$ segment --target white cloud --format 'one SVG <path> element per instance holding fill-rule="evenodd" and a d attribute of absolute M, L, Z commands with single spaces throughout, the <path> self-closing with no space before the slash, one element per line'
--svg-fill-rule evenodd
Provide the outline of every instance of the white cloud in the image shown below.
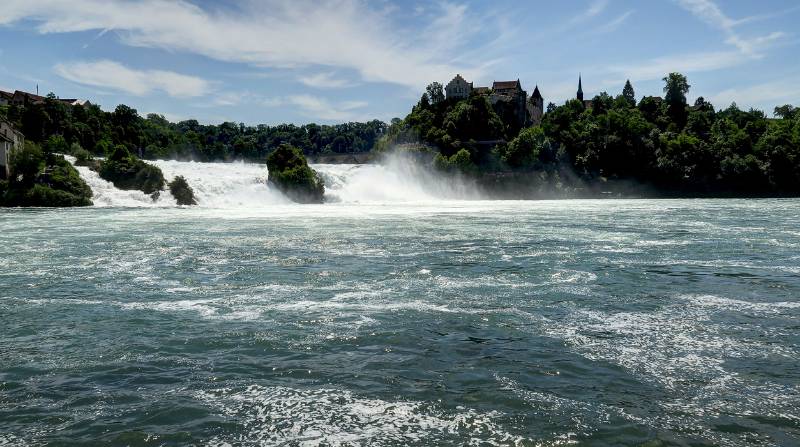
<path fill-rule="evenodd" d="M 25 19 L 36 21 L 40 33 L 61 33 L 95 30 L 113 30 L 129 45 L 195 53 L 222 61 L 244 63 L 259 67 L 284 68 L 312 66 L 345 68 L 356 71 L 363 80 L 393 83 L 419 89 L 432 80 L 442 80 L 457 72 L 476 77 L 481 63 L 456 63 L 452 52 L 444 52 L 441 48 L 452 48 L 454 43 L 468 49 L 474 44 L 467 38 L 479 30 L 465 25 L 466 9 L 457 5 L 441 4 L 443 16 L 435 22 L 441 26 L 433 26 L 416 33 L 410 33 L 393 22 L 391 8 L 386 10 L 376 9 L 375 4 L 364 0 L 271 0 L 247 2 L 237 9 L 201 8 L 185 0 L 37 0 L 4 0 L 0 25 Z"/>
<path fill-rule="evenodd" d="M 251 96 L 251 94 L 247 92 L 220 92 L 213 95 L 213 101 L 207 106 L 232 106 L 239 105 Z"/>
<path fill-rule="evenodd" d="M 369 103 L 362 101 L 346 101 L 333 103 L 322 97 L 310 95 L 290 95 L 285 97 L 269 98 L 263 100 L 262 105 L 269 107 L 286 107 L 284 106 L 296 107 L 300 113 L 310 118 L 315 119 L 333 121 L 351 121 L 364 120 L 369 119 L 356 111 L 367 107 Z"/>
<path fill-rule="evenodd" d="M 696 17 L 713 27 L 722 30 L 726 36 L 725 42 L 737 48 L 742 54 L 753 57 L 760 57 L 763 50 L 772 42 L 786 36 L 786 33 L 778 31 L 772 33 L 766 36 L 762 36 L 751 38 L 742 37 L 740 33 L 736 30 L 737 26 L 751 21 L 760 19 L 761 16 L 749 17 L 737 20 L 732 18 L 725 14 L 719 6 L 712 0 L 676 0 L 680 6 L 687 10 Z"/>
<path fill-rule="evenodd" d="M 347 80 L 341 78 L 337 78 L 335 73 L 331 72 L 323 72 L 305 76 L 301 76 L 298 80 L 306 86 L 323 89 L 326 88 L 345 88 L 354 86 L 355 84 Z"/>
<path fill-rule="evenodd" d="M 770 115 L 774 106 L 790 103 L 795 104 L 800 103 L 800 85 L 798 85 L 796 77 L 784 79 L 775 80 L 747 87 L 743 87 L 728 89 L 722 91 L 710 97 L 711 102 L 717 107 L 725 108 L 733 102 L 735 102 L 741 107 L 756 107 L 762 109 Z"/>
<path fill-rule="evenodd" d="M 734 51 L 725 52 L 697 53 L 676 55 L 656 58 L 633 64 L 611 65 L 604 68 L 598 67 L 596 71 L 618 75 L 622 82 L 627 78 L 633 80 L 651 80 L 663 78 L 667 73 L 674 72 L 688 73 L 712 71 L 737 65 L 743 62 L 742 55 Z"/>
<path fill-rule="evenodd" d="M 143 96 L 158 91 L 164 92 L 173 97 L 194 97 L 208 94 L 210 89 L 210 82 L 200 78 L 162 70 L 135 70 L 113 61 L 105 60 L 97 61 L 61 63 L 54 67 L 55 72 L 60 76 L 70 81 L 89 86 L 113 89 L 137 96 Z"/>

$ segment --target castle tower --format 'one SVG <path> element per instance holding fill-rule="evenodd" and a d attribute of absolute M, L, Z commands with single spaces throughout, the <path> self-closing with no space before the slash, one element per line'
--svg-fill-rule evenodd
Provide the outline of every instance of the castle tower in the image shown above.
<path fill-rule="evenodd" d="M 530 120 L 529 124 L 536 125 L 541 123 L 544 111 L 544 101 L 542 96 L 539 90 L 537 85 L 528 101 L 527 107 Z"/>
<path fill-rule="evenodd" d="M 538 85 L 536 85 L 535 89 L 531 96 L 531 102 L 535 105 L 539 107 L 541 109 L 543 109 L 543 98 L 538 88 Z"/>
<path fill-rule="evenodd" d="M 577 94 L 577 99 L 581 101 L 582 103 L 584 100 L 584 96 L 582 88 L 582 81 L 580 73 L 579 76 L 579 82 Z"/>

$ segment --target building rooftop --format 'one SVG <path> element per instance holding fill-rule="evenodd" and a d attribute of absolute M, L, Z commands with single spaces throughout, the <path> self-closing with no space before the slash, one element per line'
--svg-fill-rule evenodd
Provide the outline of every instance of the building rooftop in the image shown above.
<path fill-rule="evenodd" d="M 492 88 L 494 90 L 520 89 L 521 89 L 521 85 L 519 80 L 514 81 L 494 81 Z"/>

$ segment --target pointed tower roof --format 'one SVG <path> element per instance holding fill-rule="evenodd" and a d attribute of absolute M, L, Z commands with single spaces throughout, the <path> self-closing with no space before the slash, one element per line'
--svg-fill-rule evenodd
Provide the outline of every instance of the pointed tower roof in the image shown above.
<path fill-rule="evenodd" d="M 577 94 L 577 99 L 583 101 L 583 97 L 582 82 L 582 77 L 580 73 L 579 76 L 579 82 Z"/>
<path fill-rule="evenodd" d="M 534 91 L 531 96 L 533 98 L 543 99 L 542 98 L 542 96 L 538 88 L 538 85 L 536 85 Z"/>

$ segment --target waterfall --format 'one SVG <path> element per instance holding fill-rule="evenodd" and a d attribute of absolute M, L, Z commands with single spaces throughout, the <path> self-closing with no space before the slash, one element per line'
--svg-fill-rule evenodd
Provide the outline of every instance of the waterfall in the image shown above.
<path fill-rule="evenodd" d="M 184 177 L 194 192 L 199 205 L 204 207 L 221 208 L 261 207 L 272 205 L 278 205 L 291 203 L 283 194 L 268 185 L 267 181 L 268 173 L 266 166 L 261 164 L 240 162 L 224 163 L 207 163 L 157 160 L 147 162 L 158 166 L 163 172 L 165 177 L 168 182 L 180 175 Z"/>
<path fill-rule="evenodd" d="M 326 189 L 325 198 L 326 204 L 370 204 L 434 202 L 444 200 L 463 200 L 480 198 L 472 184 L 453 178 L 446 178 L 435 174 L 408 160 L 391 158 L 380 164 L 316 164 L 311 166 L 325 179 Z M 194 191 L 199 206 L 210 208 L 256 208 L 293 204 L 283 194 L 267 184 L 268 171 L 264 164 L 240 162 L 224 163 L 220 162 L 210 163 L 156 160 L 147 162 L 159 166 L 168 182 L 178 176 L 183 176 Z M 157 201 L 139 191 L 126 191 L 118 189 L 87 167 L 80 167 L 76 169 L 91 188 L 94 194 L 93 200 L 96 206 L 135 207 L 174 207 L 177 203 L 168 191 L 163 191 Z M 67 157 L 73 163 L 75 158 Z"/>
<path fill-rule="evenodd" d="M 92 190 L 93 194 L 92 200 L 95 206 L 106 207 L 154 207 L 159 206 L 163 207 L 172 206 L 177 206 L 176 202 L 169 192 L 163 192 L 157 201 L 153 201 L 151 196 L 137 190 L 122 190 L 117 188 L 111 183 L 101 178 L 98 173 L 85 166 L 74 166 L 82 178 Z M 74 165 L 75 158 L 67 155 L 65 158 Z"/>

